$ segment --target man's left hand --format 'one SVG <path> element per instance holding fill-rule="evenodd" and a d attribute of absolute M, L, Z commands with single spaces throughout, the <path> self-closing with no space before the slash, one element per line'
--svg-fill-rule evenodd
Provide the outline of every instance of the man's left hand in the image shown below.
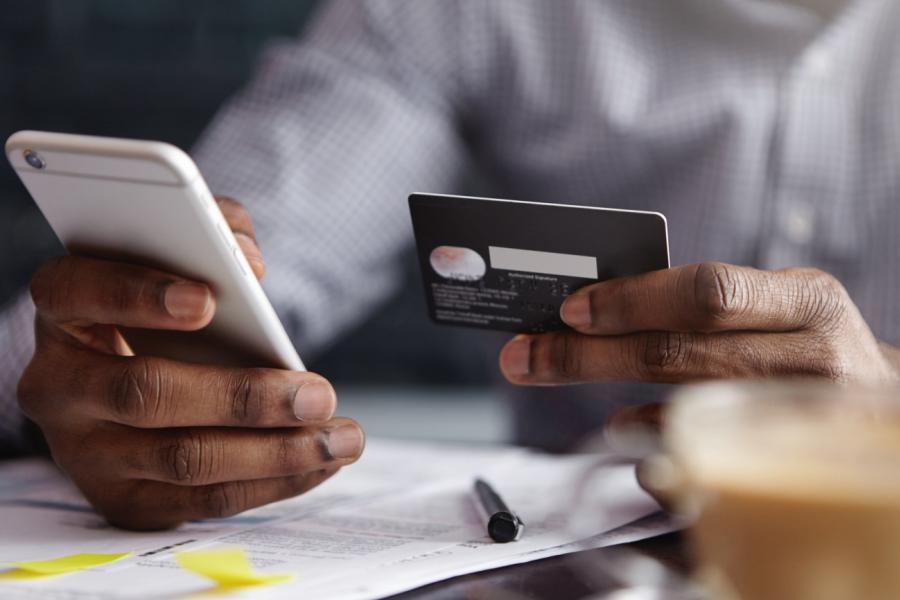
<path fill-rule="evenodd" d="M 633 380 L 674 383 L 710 379 L 804 376 L 821 377 L 837 382 L 879 382 L 897 380 L 898 372 L 885 347 L 879 344 L 842 285 L 832 276 L 814 269 L 759 270 L 720 263 L 703 263 L 601 282 L 577 291 L 562 304 L 561 317 L 574 331 L 518 336 L 506 345 L 500 355 L 500 366 L 507 379 L 516 384 L 565 384 Z"/>

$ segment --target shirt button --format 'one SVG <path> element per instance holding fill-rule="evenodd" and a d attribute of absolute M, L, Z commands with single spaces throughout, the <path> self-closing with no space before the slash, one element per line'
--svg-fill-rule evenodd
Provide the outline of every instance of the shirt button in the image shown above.
<path fill-rule="evenodd" d="M 815 215 L 812 207 L 804 205 L 796 205 L 789 208 L 783 218 L 782 227 L 784 234 L 789 241 L 798 245 L 805 245 L 812 241 L 815 231 Z"/>

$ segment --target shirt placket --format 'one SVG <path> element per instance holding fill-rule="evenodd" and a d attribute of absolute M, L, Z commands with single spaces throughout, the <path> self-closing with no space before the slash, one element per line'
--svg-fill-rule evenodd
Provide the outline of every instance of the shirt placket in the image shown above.
<path fill-rule="evenodd" d="M 767 210 L 769 226 L 760 247 L 760 266 L 767 268 L 813 265 L 822 262 L 820 233 L 837 202 L 836 196 L 845 188 L 848 166 L 842 157 L 848 151 L 841 96 L 832 84 L 835 68 L 834 52 L 827 44 L 826 39 L 808 47 L 785 74 L 779 87 L 777 129 L 771 151 L 771 178 Z"/>

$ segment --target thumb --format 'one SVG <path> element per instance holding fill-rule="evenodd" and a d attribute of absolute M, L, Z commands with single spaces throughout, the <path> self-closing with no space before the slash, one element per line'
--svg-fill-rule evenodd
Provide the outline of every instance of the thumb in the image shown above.
<path fill-rule="evenodd" d="M 661 431 L 664 425 L 664 405 L 660 403 L 651 403 L 641 405 L 620 407 L 607 418 L 603 431 L 604 440 L 612 450 L 622 455 L 634 458 L 642 458 L 661 451 Z"/>
<path fill-rule="evenodd" d="M 670 460 L 663 452 L 661 437 L 662 430 L 665 425 L 665 405 L 661 403 L 651 403 L 641 405 L 621 407 L 609 416 L 604 428 L 604 438 L 611 449 L 620 454 L 639 459 L 636 466 L 636 476 L 639 485 L 667 511 L 671 512 L 674 494 L 677 487 L 677 473 L 675 467 Z"/>

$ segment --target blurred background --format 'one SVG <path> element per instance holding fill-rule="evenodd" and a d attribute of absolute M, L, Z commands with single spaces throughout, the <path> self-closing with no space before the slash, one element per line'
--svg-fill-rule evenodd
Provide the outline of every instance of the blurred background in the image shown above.
<path fill-rule="evenodd" d="M 151 2 L 114 0 L 30 0 L 0 14 L 0 136 L 3 140 L 16 130 L 33 129 L 162 140 L 189 150 L 221 104 L 247 81 L 265 44 L 278 36 L 299 36 L 320 2 L 312 0 L 155 0 Z M 427 317 L 412 251 L 407 257 L 407 285 L 370 320 L 306 363 L 334 381 L 341 398 L 341 413 L 359 418 L 371 434 L 491 441 L 507 439 L 506 420 L 500 403 L 488 386 L 495 374 L 496 358 L 478 332 L 433 326 Z M 38 264 L 63 250 L 9 166 L 0 165 L 0 304 L 21 292 Z"/>

